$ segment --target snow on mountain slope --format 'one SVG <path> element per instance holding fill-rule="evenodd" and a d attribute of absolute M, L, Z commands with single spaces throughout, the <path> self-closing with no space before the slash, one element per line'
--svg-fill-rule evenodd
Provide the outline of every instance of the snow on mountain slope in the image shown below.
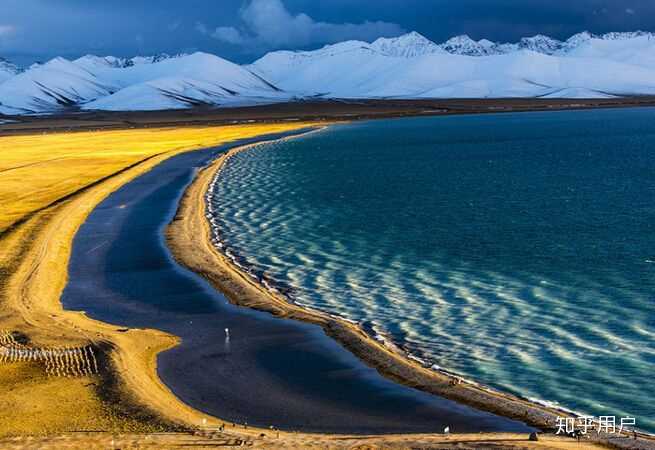
<path fill-rule="evenodd" d="M 188 54 L 183 53 L 175 55 L 170 55 L 166 53 L 160 53 L 160 54 L 148 56 L 136 56 L 126 61 L 125 67 L 134 65 L 147 64 L 151 64 L 160 62 L 165 60 L 170 59 L 178 58 L 188 56 Z"/>
<path fill-rule="evenodd" d="M 567 88 L 552 92 L 540 97 L 542 98 L 563 98 L 572 99 L 609 98 L 613 98 L 617 96 L 612 95 L 599 91 L 583 88 Z"/>
<path fill-rule="evenodd" d="M 549 55 L 552 55 L 561 49 L 563 44 L 561 41 L 542 35 L 534 35 L 536 36 L 522 38 L 518 44 L 518 49 L 528 50 Z"/>
<path fill-rule="evenodd" d="M 250 65 L 240 66 L 213 55 L 202 53 L 187 55 L 122 58 L 87 55 L 72 62 L 58 58 L 20 73 L 16 67 L 0 60 L 0 113 L 11 114 L 53 112 L 68 106 L 86 109 L 139 110 L 182 108 L 198 105 L 229 106 L 287 101 L 291 99 L 318 96 L 329 98 L 436 98 L 459 97 L 550 97 L 573 98 L 630 95 L 655 95 L 655 35 L 647 32 L 613 33 L 595 35 L 585 32 L 576 34 L 564 42 L 541 35 L 525 38 L 516 43 L 496 43 L 484 39 L 476 41 L 467 36 L 457 36 L 439 45 L 415 32 L 394 38 L 380 38 L 371 43 L 360 41 L 347 41 L 325 46 L 315 51 L 278 51 L 267 54 Z"/>
<path fill-rule="evenodd" d="M 191 55 L 168 59 L 152 64 L 140 64 L 120 69 L 99 66 L 89 70 L 99 79 L 125 87 L 133 84 L 156 80 L 160 78 L 184 78 L 214 82 L 229 90 L 240 92 L 247 89 L 264 90 L 274 90 L 276 88 L 242 67 L 219 57 L 210 54 L 198 52 Z"/>
<path fill-rule="evenodd" d="M 438 45 L 416 32 L 411 32 L 401 36 L 393 38 L 379 38 L 370 44 L 370 48 L 374 50 L 389 56 L 404 57 L 414 57 L 427 54 L 444 52 Z"/>
<path fill-rule="evenodd" d="M 127 66 L 129 60 L 112 56 L 108 56 L 102 57 L 94 55 L 85 55 L 73 61 L 73 63 L 87 70 L 92 71 L 98 68 L 121 68 Z"/>
<path fill-rule="evenodd" d="M 140 83 L 124 88 L 114 94 L 83 105 L 83 109 L 96 110 L 149 110 L 178 109 L 202 103 L 201 98 L 208 103 L 221 97 L 225 97 L 227 93 L 216 86 L 201 82 L 191 83 L 175 78 L 162 78 L 157 80 Z"/>
<path fill-rule="evenodd" d="M 5 59 L 0 57 L 0 83 L 1 83 L 14 76 L 20 72 L 19 68 L 15 65 L 9 61 Z"/>
<path fill-rule="evenodd" d="M 44 112 L 51 112 L 61 108 L 92 100 L 99 97 L 111 94 L 115 88 L 112 84 L 100 80 L 91 73 L 63 58 L 56 58 L 48 62 L 11 77 L 0 85 L 0 113 L 7 114 L 14 114 Z"/>
<path fill-rule="evenodd" d="M 499 53 L 495 43 L 484 39 L 476 42 L 467 35 L 461 35 L 452 38 L 440 45 L 440 48 L 449 53 L 453 54 L 471 56 L 485 56 Z"/>
<path fill-rule="evenodd" d="M 607 59 L 549 55 L 521 49 L 510 53 L 484 56 L 470 56 L 447 53 L 432 53 L 405 59 L 400 63 L 397 58 L 373 51 L 370 47 L 350 44 L 347 51 L 327 52 L 323 48 L 315 54 L 302 51 L 302 55 L 286 52 L 278 52 L 266 56 L 253 64 L 252 68 L 287 91 L 320 93 L 328 97 L 375 97 L 379 98 L 400 97 L 535 97 L 557 92 L 572 92 L 565 89 L 585 89 L 596 96 L 604 95 L 655 94 L 655 71 L 647 67 Z M 468 51 L 482 44 L 468 39 L 458 39 L 457 43 Z"/>
<path fill-rule="evenodd" d="M 604 39 L 591 37 L 577 44 L 566 52 L 566 56 L 579 58 L 579 57 L 603 59 L 630 64 L 638 65 L 651 68 L 655 68 L 655 38 L 649 34 L 626 38 L 618 39 Z"/>
<path fill-rule="evenodd" d="M 116 111 L 127 110 L 142 110 L 180 109 L 199 105 L 232 106 L 250 105 L 277 102 L 289 100 L 288 96 L 275 91 L 253 91 L 238 93 L 225 89 L 221 85 L 205 81 L 180 78 L 161 78 L 129 86 L 109 96 L 101 98 L 81 106 L 85 110 L 112 110 Z"/>
<path fill-rule="evenodd" d="M 202 53 L 189 55 L 150 64 L 141 64 L 123 68 L 113 68 L 101 65 L 91 69 L 96 77 L 108 83 L 122 87 L 119 91 L 109 96 L 83 105 L 83 109 L 138 110 L 150 110 L 172 108 L 183 108 L 199 104 L 226 105 L 235 105 L 288 100 L 289 96 L 273 85 L 242 67 L 213 55 Z"/>
<path fill-rule="evenodd" d="M 98 68 L 124 68 L 136 65 L 149 64 L 154 64 L 169 59 L 182 57 L 189 55 L 181 54 L 172 56 L 165 53 L 151 56 L 137 56 L 130 58 L 123 58 L 111 56 L 106 56 L 102 57 L 94 55 L 85 55 L 73 61 L 77 65 L 91 71 Z"/>

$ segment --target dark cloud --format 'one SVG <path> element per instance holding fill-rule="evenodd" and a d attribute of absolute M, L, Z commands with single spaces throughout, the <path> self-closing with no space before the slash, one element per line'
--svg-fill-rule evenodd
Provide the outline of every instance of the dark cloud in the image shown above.
<path fill-rule="evenodd" d="M 284 48 L 311 48 L 342 39 L 372 39 L 380 35 L 391 35 L 415 29 L 435 41 L 442 41 L 454 35 L 466 33 L 477 39 L 485 37 L 492 40 L 513 41 L 523 36 L 541 33 L 562 39 L 582 30 L 597 32 L 655 29 L 655 0 L 332 0 L 326 1 L 304 0 L 136 0 L 95 1 L 91 0 L 1 0 L 0 5 L 0 56 L 18 59 L 23 63 L 59 55 L 74 57 L 85 53 L 110 54 L 125 56 L 141 53 L 209 51 L 239 62 L 246 62 L 271 49 Z"/>
<path fill-rule="evenodd" d="M 406 31 L 400 26 L 390 22 L 365 20 L 359 23 L 351 23 L 343 20 L 336 22 L 317 21 L 305 12 L 293 13 L 289 11 L 281 0 L 250 0 L 239 10 L 239 22 L 232 26 L 219 26 L 212 30 L 200 21 L 195 28 L 203 34 L 209 35 L 218 41 L 238 46 L 244 51 L 249 51 L 255 53 L 276 48 L 286 47 L 290 48 L 305 47 L 309 45 L 331 43 L 352 39 L 365 40 L 371 40 L 381 37 L 398 36 Z"/>

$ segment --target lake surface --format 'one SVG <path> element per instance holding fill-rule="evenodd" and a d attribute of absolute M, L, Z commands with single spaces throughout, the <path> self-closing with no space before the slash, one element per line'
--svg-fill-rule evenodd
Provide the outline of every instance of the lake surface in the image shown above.
<path fill-rule="evenodd" d="M 654 109 L 627 109 L 400 119 L 338 125 L 324 131 L 296 139 L 259 145 L 230 159 L 214 184 L 211 203 L 216 234 L 236 260 L 297 303 L 360 322 L 368 332 L 389 340 L 425 362 L 506 391 L 549 402 L 589 415 L 636 416 L 638 427 L 655 432 L 655 113 Z"/>

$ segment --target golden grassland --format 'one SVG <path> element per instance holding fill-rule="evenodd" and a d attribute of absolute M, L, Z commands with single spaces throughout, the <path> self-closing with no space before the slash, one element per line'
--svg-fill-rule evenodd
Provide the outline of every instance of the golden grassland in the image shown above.
<path fill-rule="evenodd" d="M 0 232 L 27 215 L 118 171 L 154 155 L 184 151 L 223 144 L 232 140 L 252 137 L 263 134 L 281 132 L 299 128 L 299 123 L 282 123 L 212 127 L 159 128 L 88 132 L 62 133 L 0 137 Z"/>

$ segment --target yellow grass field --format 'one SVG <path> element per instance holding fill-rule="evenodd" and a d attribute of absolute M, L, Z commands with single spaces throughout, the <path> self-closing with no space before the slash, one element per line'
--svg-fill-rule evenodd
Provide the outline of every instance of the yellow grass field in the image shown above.
<path fill-rule="evenodd" d="M 92 183 L 154 155 L 169 152 L 177 152 L 219 145 L 234 140 L 270 133 L 284 132 L 302 126 L 297 123 L 261 124 L 231 126 L 135 129 L 111 131 L 81 132 L 0 137 L 0 232 L 26 216 Z"/>

